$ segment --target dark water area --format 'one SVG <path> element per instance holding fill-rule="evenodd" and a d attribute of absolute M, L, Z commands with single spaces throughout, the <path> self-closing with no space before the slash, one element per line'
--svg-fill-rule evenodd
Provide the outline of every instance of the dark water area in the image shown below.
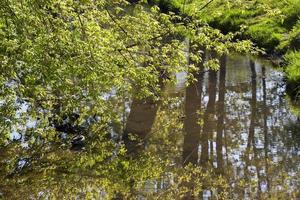
<path fill-rule="evenodd" d="M 69 144 L 62 142 L 64 137 L 43 143 L 37 139 L 27 142 L 15 140 L 0 148 L 0 199 L 195 199 L 293 199 L 300 198 L 300 126 L 299 118 L 293 114 L 286 95 L 283 73 L 272 68 L 268 61 L 246 56 L 235 55 L 221 57 L 219 71 L 203 70 L 195 76 L 198 81 L 186 86 L 186 73 L 177 74 L 177 84 L 167 85 L 164 90 L 165 101 L 158 102 L 134 99 L 127 105 L 122 127 L 111 129 L 112 136 L 124 132 L 123 138 L 131 142 L 126 142 L 99 134 L 87 136 L 84 148 L 75 151 L 71 149 Z"/>

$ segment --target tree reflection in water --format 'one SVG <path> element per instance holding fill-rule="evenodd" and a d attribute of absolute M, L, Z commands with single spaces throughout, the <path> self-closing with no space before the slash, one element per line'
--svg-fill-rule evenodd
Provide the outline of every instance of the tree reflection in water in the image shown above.
<path fill-rule="evenodd" d="M 220 174 L 224 174 L 224 168 L 223 147 L 223 140 L 225 132 L 224 122 L 225 114 L 225 104 L 226 84 L 226 57 L 227 56 L 223 55 L 220 60 L 219 84 L 218 90 L 219 89 L 217 108 L 217 118 L 218 116 L 217 123 L 217 131 L 216 142 L 217 162 L 217 167 L 218 171 Z"/>
<path fill-rule="evenodd" d="M 269 198 L 284 199 L 295 198 L 300 187 L 299 166 L 299 129 L 297 118 L 291 113 L 287 100 L 281 94 L 284 90 L 282 86 L 282 73 L 270 68 L 263 60 L 251 58 L 250 65 L 248 56 L 221 56 L 219 72 L 212 71 L 195 74 L 197 81 L 185 88 L 176 90 L 171 95 L 166 89 L 161 102 L 133 99 L 124 129 L 125 135 L 130 133 L 137 136 L 141 148 L 134 147 L 132 152 L 125 142 L 112 140 L 107 135 L 109 118 L 89 125 L 85 149 L 77 152 L 69 150 L 71 135 L 67 134 L 65 139 L 59 138 L 53 127 L 47 127 L 47 123 L 37 128 L 27 128 L 20 140 L 10 140 L 0 147 L 0 195 L 5 199 L 133 199 L 137 198 L 164 199 L 218 198 L 229 199 L 265 199 Z M 113 109 L 122 111 L 121 102 Z M 201 72 L 204 66 L 198 63 Z"/>

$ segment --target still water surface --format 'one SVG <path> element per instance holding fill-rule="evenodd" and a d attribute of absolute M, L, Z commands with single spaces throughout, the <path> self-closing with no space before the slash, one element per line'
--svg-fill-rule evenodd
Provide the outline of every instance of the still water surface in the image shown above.
<path fill-rule="evenodd" d="M 123 127 L 114 127 L 109 130 L 114 137 L 87 134 L 84 149 L 70 149 L 68 133 L 61 133 L 61 137 L 46 143 L 39 143 L 38 139 L 31 143 L 23 140 L 11 142 L 0 149 L 1 169 L 0 197 L 4 199 L 195 199 L 264 199 L 272 198 L 279 199 L 296 199 L 300 194 L 300 130 L 299 119 L 291 113 L 288 99 L 285 95 L 285 87 L 283 73 L 272 68 L 266 60 L 237 55 L 221 58 L 221 66 L 219 71 L 204 71 L 194 76 L 199 80 L 186 87 L 185 73 L 177 74 L 177 84 L 164 87 L 165 102 L 132 99 L 126 106 Z M 116 137 L 124 131 L 123 139 L 132 138 L 131 133 L 136 135 L 131 142 L 122 142 Z"/>

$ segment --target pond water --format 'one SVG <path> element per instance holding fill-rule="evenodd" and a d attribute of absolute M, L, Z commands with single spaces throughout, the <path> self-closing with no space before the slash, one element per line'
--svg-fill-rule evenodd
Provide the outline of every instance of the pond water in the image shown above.
<path fill-rule="evenodd" d="M 184 73 L 177 74 L 177 84 L 164 87 L 165 101 L 160 102 L 132 99 L 126 106 L 123 127 L 109 129 L 116 136 L 123 129 L 125 142 L 102 134 L 87 134 L 84 147 L 75 150 L 70 147 L 70 137 L 67 132 L 51 139 L 42 141 L 37 137 L 29 139 L 12 140 L 0 149 L 0 198 L 7 199 L 199 199 L 265 199 L 269 198 L 282 199 L 300 198 L 300 119 L 293 115 L 289 106 L 289 101 L 285 94 L 285 86 L 283 73 L 272 68 L 268 61 L 247 56 L 233 55 L 221 57 L 220 71 L 204 71 L 194 76 L 199 80 L 186 87 L 186 77 Z M 103 131 L 93 125 L 92 130 L 97 133 Z"/>

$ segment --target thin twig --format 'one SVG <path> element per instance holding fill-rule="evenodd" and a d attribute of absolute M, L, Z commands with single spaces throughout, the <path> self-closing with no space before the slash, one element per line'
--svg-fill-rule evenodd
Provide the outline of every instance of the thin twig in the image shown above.
<path fill-rule="evenodd" d="M 204 10 L 207 6 L 213 2 L 215 0 L 211 0 L 204 5 L 204 6 L 199 9 L 199 11 L 200 11 Z"/>

